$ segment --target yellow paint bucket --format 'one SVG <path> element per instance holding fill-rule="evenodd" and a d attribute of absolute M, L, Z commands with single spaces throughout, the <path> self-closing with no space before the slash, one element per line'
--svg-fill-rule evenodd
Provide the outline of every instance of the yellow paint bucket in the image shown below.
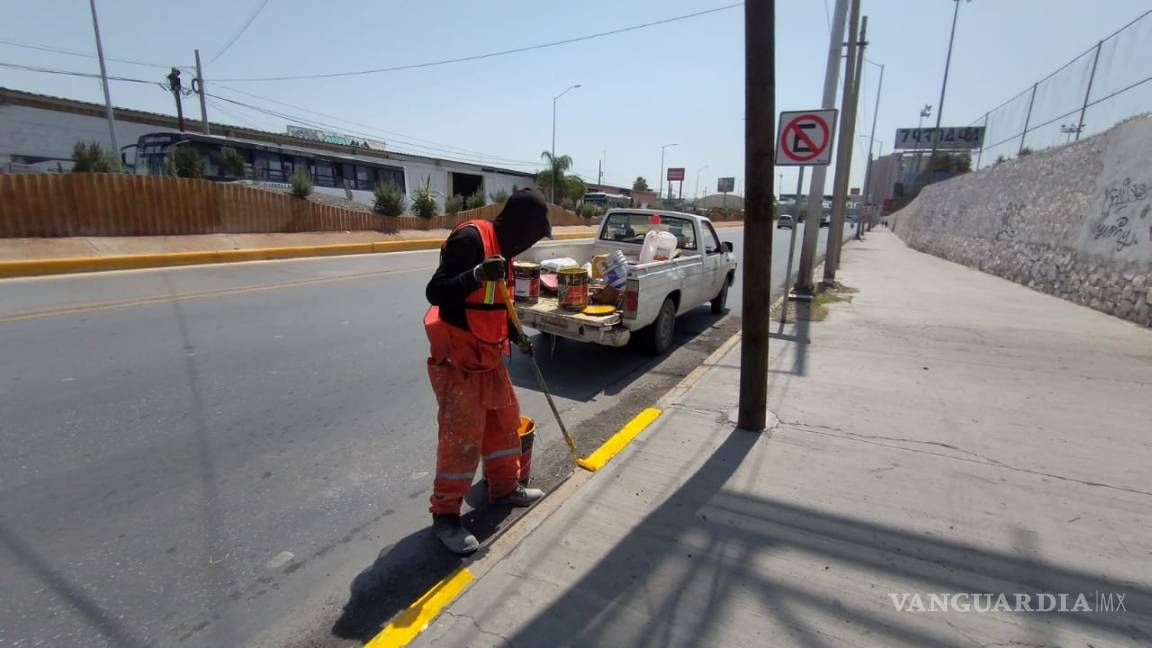
<path fill-rule="evenodd" d="M 531 470 L 532 456 L 536 427 L 533 419 L 526 417 L 521 417 L 518 431 L 521 447 L 518 478 L 520 484 L 526 486 L 529 482 Z"/>

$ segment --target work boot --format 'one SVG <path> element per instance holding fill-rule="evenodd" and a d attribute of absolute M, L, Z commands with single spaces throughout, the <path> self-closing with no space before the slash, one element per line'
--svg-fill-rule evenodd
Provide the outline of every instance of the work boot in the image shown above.
<path fill-rule="evenodd" d="M 462 526 L 460 516 L 451 514 L 433 515 L 433 533 L 450 552 L 459 555 L 468 555 L 478 550 L 479 544 L 475 536 Z"/>
<path fill-rule="evenodd" d="M 527 488 L 521 485 L 517 484 L 514 490 L 508 494 L 494 499 L 492 503 L 498 505 L 510 505 L 516 507 L 524 507 L 531 506 L 544 496 L 544 490 L 533 488 Z"/>

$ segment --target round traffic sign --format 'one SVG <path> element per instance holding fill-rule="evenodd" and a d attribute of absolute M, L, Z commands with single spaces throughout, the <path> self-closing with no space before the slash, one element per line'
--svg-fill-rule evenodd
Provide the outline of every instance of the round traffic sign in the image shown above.
<path fill-rule="evenodd" d="M 831 140 L 831 133 L 829 125 L 823 116 L 811 112 L 793 117 L 781 130 L 780 149 L 784 156 L 795 162 L 805 162 L 813 160 L 821 156 L 827 148 Z"/>

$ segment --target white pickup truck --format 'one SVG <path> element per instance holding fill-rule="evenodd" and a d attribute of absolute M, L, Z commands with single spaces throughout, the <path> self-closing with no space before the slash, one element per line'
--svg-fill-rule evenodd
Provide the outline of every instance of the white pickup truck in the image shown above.
<path fill-rule="evenodd" d="M 516 303 L 517 311 L 524 325 L 543 332 L 574 340 L 616 347 L 624 346 L 635 334 L 650 352 L 662 355 L 674 341 L 675 317 L 710 301 L 713 313 L 724 313 L 728 290 L 734 280 L 736 264 L 731 243 L 721 242 L 709 219 L 691 214 L 645 209 L 613 209 L 606 212 L 596 239 L 590 242 L 541 243 L 522 254 L 515 260 L 539 263 L 551 259 L 568 257 L 583 265 L 595 256 L 620 250 L 630 262 L 622 308 L 610 316 L 594 316 L 561 309 L 556 298 L 542 295 L 537 304 Z M 660 228 L 677 236 L 677 250 L 672 259 L 637 264 L 646 234 L 656 219 Z"/>

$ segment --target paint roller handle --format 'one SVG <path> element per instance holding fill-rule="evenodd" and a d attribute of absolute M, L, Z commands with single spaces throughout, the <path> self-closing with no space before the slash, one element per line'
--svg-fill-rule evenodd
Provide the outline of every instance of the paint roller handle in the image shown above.
<path fill-rule="evenodd" d="M 506 283 L 502 281 L 498 283 L 498 289 L 506 307 L 510 319 L 519 338 L 523 338 L 523 330 L 519 318 L 512 300 L 509 294 Z"/>

